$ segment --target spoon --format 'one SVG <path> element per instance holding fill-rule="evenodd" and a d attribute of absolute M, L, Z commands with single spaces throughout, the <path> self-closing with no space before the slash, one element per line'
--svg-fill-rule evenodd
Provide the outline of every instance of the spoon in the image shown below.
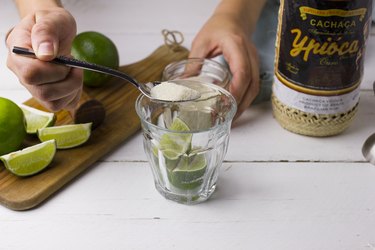
<path fill-rule="evenodd" d="M 151 89 L 157 85 L 161 84 L 161 81 L 156 81 L 144 83 L 139 83 L 132 77 L 123 72 L 101 65 L 100 65 L 63 56 L 59 56 L 50 61 L 50 62 L 59 64 L 71 67 L 79 68 L 111 75 L 120 78 L 129 82 L 135 86 L 140 92 L 149 98 L 154 100 L 167 101 L 167 102 L 170 100 L 164 100 L 158 99 L 152 96 L 151 95 Z M 12 50 L 13 53 L 34 58 L 37 58 L 34 52 L 26 48 L 14 46 Z M 183 100 L 185 101 L 190 101 L 198 99 L 201 96 L 188 99 Z"/>
<path fill-rule="evenodd" d="M 372 135 L 367 138 L 363 145 L 362 149 L 362 153 L 366 160 L 375 165 L 375 133 L 372 134 Z"/>
<path fill-rule="evenodd" d="M 375 165 L 375 133 L 374 133 L 368 137 L 364 143 L 362 147 L 362 153 L 366 160 Z M 375 81 L 373 84 L 373 89 L 375 95 Z"/>

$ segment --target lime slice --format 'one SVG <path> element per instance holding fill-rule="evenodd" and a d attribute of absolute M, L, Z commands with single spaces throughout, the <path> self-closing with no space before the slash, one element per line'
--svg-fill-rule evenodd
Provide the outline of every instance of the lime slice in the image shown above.
<path fill-rule="evenodd" d="M 60 149 L 66 149 L 75 147 L 80 145 L 86 142 L 89 138 L 91 134 L 91 127 L 92 123 L 84 123 L 82 124 L 75 124 L 65 125 L 50 127 L 43 128 L 38 130 L 37 133 L 38 137 L 41 141 L 45 141 L 49 140 L 54 139 L 56 140 L 57 148 Z"/>
<path fill-rule="evenodd" d="M 182 132 L 189 131 L 190 131 L 189 127 L 188 126 L 184 121 L 177 117 L 176 116 L 173 120 L 172 124 L 170 125 L 169 130 Z"/>
<path fill-rule="evenodd" d="M 194 155 L 185 155 L 181 156 L 180 160 L 177 165 L 177 167 L 167 173 L 171 184 L 176 187 L 181 189 L 188 190 L 194 189 L 198 187 L 203 183 L 204 177 L 205 171 L 206 173 L 207 164 L 205 156 L 202 154 L 198 154 Z"/>
<path fill-rule="evenodd" d="M 18 176 L 28 176 L 36 174 L 44 169 L 50 164 L 53 159 L 56 152 L 56 144 L 54 140 L 49 140 L 23 149 L 23 150 L 16 151 L 5 155 L 0 156 L 1 160 L 9 171 Z"/>
<path fill-rule="evenodd" d="M 43 111 L 26 105 L 21 104 L 19 105 L 23 112 L 25 116 L 27 125 L 26 130 L 28 134 L 35 134 L 37 131 L 39 129 L 51 126 L 53 126 L 56 120 L 56 115 L 53 113 Z"/>
<path fill-rule="evenodd" d="M 163 135 L 162 136 L 159 143 L 159 148 L 163 153 L 164 157 L 171 160 L 176 160 L 182 155 L 186 153 L 190 148 L 192 137 L 192 133 L 182 133 L 185 132 L 190 131 L 189 127 L 180 119 L 176 117 L 169 128 L 169 130 L 181 132 L 179 133 L 169 132 Z"/>

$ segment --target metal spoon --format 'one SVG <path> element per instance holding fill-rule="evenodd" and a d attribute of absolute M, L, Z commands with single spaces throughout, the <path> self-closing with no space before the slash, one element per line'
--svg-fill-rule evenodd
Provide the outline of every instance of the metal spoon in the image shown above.
<path fill-rule="evenodd" d="M 129 82 L 135 86 L 140 92 L 149 98 L 155 100 L 160 100 L 151 96 L 151 89 L 157 85 L 158 85 L 162 82 L 157 81 L 142 83 L 137 82 L 134 78 L 130 76 L 123 72 L 101 65 L 96 64 L 67 57 L 63 56 L 59 56 L 54 58 L 51 62 L 71 67 L 80 68 L 92 71 L 94 71 L 114 76 L 120 78 Z M 34 58 L 36 57 L 34 52 L 26 48 L 14 46 L 12 50 L 13 53 Z M 200 98 L 199 97 L 187 100 L 185 98 L 184 101 L 190 101 Z M 162 101 L 169 101 L 167 100 L 161 100 Z"/>
<path fill-rule="evenodd" d="M 362 153 L 366 160 L 375 165 L 375 133 L 374 133 L 368 137 L 364 143 L 362 147 Z M 373 89 L 375 95 L 375 81 L 373 84 Z"/>

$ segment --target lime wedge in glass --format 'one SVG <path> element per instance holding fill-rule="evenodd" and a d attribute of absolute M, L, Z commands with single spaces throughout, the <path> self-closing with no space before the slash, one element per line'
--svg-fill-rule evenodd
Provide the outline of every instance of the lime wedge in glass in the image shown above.
<path fill-rule="evenodd" d="M 81 124 L 74 124 L 49 127 L 38 129 L 37 133 L 38 137 L 42 142 L 47 140 L 56 139 L 57 149 L 66 149 L 75 147 L 80 145 L 86 142 L 89 138 L 91 134 L 91 127 L 92 123 L 85 123 Z"/>
<path fill-rule="evenodd" d="M 43 111 L 23 104 L 18 105 L 22 110 L 25 116 L 26 122 L 27 125 L 26 130 L 28 134 L 36 134 L 37 130 L 43 128 L 53 126 L 56 120 L 56 116 L 54 113 L 48 112 Z"/>
<path fill-rule="evenodd" d="M 168 170 L 168 176 L 171 184 L 176 187 L 181 189 L 188 190 L 194 189 L 200 186 L 203 182 L 207 166 L 207 162 L 205 156 L 202 154 L 198 154 L 194 155 L 185 155 L 181 156 L 180 160 L 177 165 L 177 167 L 172 170 Z"/>
<path fill-rule="evenodd" d="M 190 149 L 192 137 L 192 133 L 183 133 L 190 131 L 189 127 L 187 126 L 185 122 L 180 119 L 176 117 L 173 121 L 171 125 L 168 129 L 172 131 L 177 131 L 176 133 L 172 132 L 165 133 L 161 138 L 159 144 L 159 148 L 163 153 L 164 157 L 170 160 L 177 160 L 180 156 L 184 154 Z"/>
<path fill-rule="evenodd" d="M 55 155 L 56 151 L 56 145 L 55 140 L 48 140 L 50 141 L 43 142 L 5 155 L 0 156 L 1 160 L 9 171 L 18 176 L 28 176 L 33 175 L 41 171 L 47 167 L 52 161 Z"/>

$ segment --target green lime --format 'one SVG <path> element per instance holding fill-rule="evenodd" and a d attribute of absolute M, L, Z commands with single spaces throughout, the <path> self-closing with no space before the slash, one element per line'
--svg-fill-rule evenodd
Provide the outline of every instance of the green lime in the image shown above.
<path fill-rule="evenodd" d="M 28 134 L 36 134 L 37 130 L 43 128 L 51 126 L 53 126 L 56 120 L 56 116 L 54 113 L 48 112 L 43 111 L 26 105 L 21 104 L 19 105 L 23 112 L 25 116 L 27 125 L 26 130 Z"/>
<path fill-rule="evenodd" d="M 192 137 L 192 133 L 186 133 L 190 130 L 186 123 L 179 118 L 175 117 L 171 125 L 168 129 L 172 131 L 177 131 L 176 133 L 172 132 L 165 133 L 161 138 L 159 144 L 159 148 L 163 153 L 164 157 L 170 160 L 177 160 L 180 156 L 184 154 L 190 149 Z"/>
<path fill-rule="evenodd" d="M 71 54 L 77 59 L 86 61 L 111 68 L 115 69 L 119 69 L 119 56 L 118 51 L 116 46 L 111 39 L 104 35 L 98 32 L 89 31 L 78 34 L 73 41 L 72 45 L 72 49 Z M 111 76 L 104 74 L 96 72 L 85 70 L 84 73 L 84 79 L 83 81 L 86 86 L 95 87 L 100 87 L 106 84 Z"/>
<path fill-rule="evenodd" d="M 198 154 L 198 150 L 191 150 L 192 134 L 187 132 L 191 131 L 186 123 L 180 118 L 176 117 L 168 129 L 172 131 L 178 131 L 179 133 L 170 132 L 166 133 L 162 136 L 158 146 L 158 148 L 163 154 L 167 170 L 170 183 L 174 186 L 181 189 L 188 190 L 194 189 L 200 186 L 203 182 L 204 176 L 207 166 L 206 157 L 202 154 Z M 154 157 L 158 157 L 157 149 L 152 149 Z"/>
<path fill-rule="evenodd" d="M 0 97 L 0 156 L 20 149 L 22 143 L 26 136 L 26 123 L 24 115 L 20 107 L 12 101 L 6 98 Z"/>
<path fill-rule="evenodd" d="M 55 155 L 56 151 L 56 145 L 54 140 L 50 140 L 23 149 L 19 151 L 17 151 L 4 155 L 0 157 L 1 160 L 9 171 L 18 176 L 28 176 L 33 175 L 41 171 L 47 167 L 52 161 Z"/>
<path fill-rule="evenodd" d="M 173 131 L 177 131 L 182 132 L 190 131 L 190 129 L 186 123 L 181 119 L 179 117 L 175 117 L 172 122 L 172 123 L 168 129 Z"/>
<path fill-rule="evenodd" d="M 60 149 L 66 149 L 76 147 L 86 142 L 89 138 L 91 134 L 91 127 L 92 123 L 85 123 L 81 124 L 73 124 L 65 125 L 50 127 L 42 128 L 37 131 L 38 138 L 42 141 L 47 141 L 52 139 L 56 140 L 57 148 Z"/>
<path fill-rule="evenodd" d="M 194 155 L 185 155 L 181 156 L 176 168 L 168 171 L 168 176 L 171 184 L 180 189 L 189 190 L 194 189 L 198 187 L 203 183 L 204 177 L 205 171 L 206 173 L 207 164 L 205 156 L 202 154 L 198 154 Z"/>

